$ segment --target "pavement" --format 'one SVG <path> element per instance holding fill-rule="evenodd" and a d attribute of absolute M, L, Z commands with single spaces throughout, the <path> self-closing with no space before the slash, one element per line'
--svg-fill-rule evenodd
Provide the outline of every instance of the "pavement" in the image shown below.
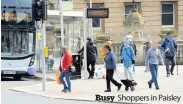
<path fill-rule="evenodd" d="M 136 71 L 134 75 L 135 79 L 138 84 L 133 92 L 129 91 L 128 92 L 123 89 L 125 88 L 123 85 L 120 91 L 117 91 L 117 88 L 113 85 L 111 84 L 112 88 L 112 92 L 106 93 L 104 91 L 106 88 L 106 82 L 104 79 L 100 79 L 82 80 L 81 79 L 77 80 L 72 80 L 72 92 L 70 93 L 63 93 L 60 91 L 64 88 L 63 87 L 62 85 L 58 85 L 55 81 L 46 83 L 46 91 L 42 91 L 42 84 L 38 84 L 11 88 L 9 90 L 21 92 L 28 93 L 45 97 L 49 98 L 60 99 L 86 101 L 92 101 L 92 102 L 96 100 L 96 95 L 105 96 L 113 96 L 115 97 L 113 102 L 118 103 L 124 102 L 137 104 L 138 103 L 142 103 L 163 104 L 174 104 L 178 103 L 179 104 L 183 104 L 183 70 L 183 66 L 179 66 L 179 75 L 176 75 L 176 66 L 175 69 L 175 75 L 168 77 L 166 77 L 165 66 L 161 66 L 159 67 L 158 80 L 160 88 L 160 90 L 155 90 L 154 86 L 154 84 L 152 89 L 149 89 L 147 83 L 150 80 L 151 76 L 149 72 L 147 73 L 144 72 L 145 68 L 144 66 L 136 66 Z M 119 70 L 123 76 L 123 67 L 120 65 L 118 65 L 117 70 Z M 120 80 L 115 73 L 114 78 L 119 80 L 116 81 L 120 81 Z M 178 97 L 180 97 L 180 101 L 178 101 Z M 96 67 L 101 67 L 100 65 Z"/>

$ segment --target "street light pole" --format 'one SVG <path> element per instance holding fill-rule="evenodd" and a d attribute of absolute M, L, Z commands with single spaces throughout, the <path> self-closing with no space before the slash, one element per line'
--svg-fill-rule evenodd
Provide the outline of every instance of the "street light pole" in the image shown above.
<path fill-rule="evenodd" d="M 90 36 L 93 41 L 93 33 L 92 35 L 93 31 L 92 24 L 92 19 L 90 19 L 89 22 L 89 38 Z M 92 0 L 90 0 L 90 8 L 92 8 Z"/>
<path fill-rule="evenodd" d="M 63 5 L 63 1 L 61 0 L 60 1 L 60 22 L 61 36 L 61 45 L 64 46 L 64 33 L 63 20 L 63 7 L 64 9 Z"/>

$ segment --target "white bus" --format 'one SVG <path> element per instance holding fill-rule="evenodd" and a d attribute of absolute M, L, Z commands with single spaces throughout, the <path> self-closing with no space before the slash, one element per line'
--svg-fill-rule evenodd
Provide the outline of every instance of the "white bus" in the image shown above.
<path fill-rule="evenodd" d="M 17 80 L 20 80 L 22 76 L 33 75 L 34 75 L 35 69 L 33 67 L 35 59 L 35 52 L 36 40 L 35 27 L 34 22 L 32 18 L 32 0 L 1 0 L 1 50 L 1 76 L 10 76 Z"/>

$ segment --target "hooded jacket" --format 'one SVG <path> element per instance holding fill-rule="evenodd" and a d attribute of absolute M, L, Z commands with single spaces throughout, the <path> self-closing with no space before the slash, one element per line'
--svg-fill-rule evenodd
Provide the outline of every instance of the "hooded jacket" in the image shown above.
<path fill-rule="evenodd" d="M 122 50 L 121 51 L 122 55 L 121 53 L 121 58 L 123 61 L 124 67 L 126 67 L 127 68 L 132 66 L 132 60 L 135 60 L 136 57 L 135 56 L 134 50 L 133 49 L 131 45 L 130 47 L 130 41 L 129 40 L 125 40 L 123 43 L 124 47 L 120 49 Z"/>
<path fill-rule="evenodd" d="M 165 52 L 163 56 L 168 57 L 174 57 L 176 55 L 176 51 L 178 51 L 178 46 L 176 40 L 172 39 L 165 38 L 165 39 L 162 43 L 160 47 L 161 51 Z M 166 52 L 165 51 L 166 50 L 168 49 L 169 51 Z"/>

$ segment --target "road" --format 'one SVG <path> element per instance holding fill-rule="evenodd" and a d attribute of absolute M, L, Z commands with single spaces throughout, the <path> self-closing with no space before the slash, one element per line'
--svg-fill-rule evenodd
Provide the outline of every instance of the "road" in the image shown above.
<path fill-rule="evenodd" d="M 15 104 L 26 104 L 24 103 L 29 104 L 96 104 L 96 102 L 91 102 L 76 101 L 68 100 L 54 99 L 42 97 L 34 95 L 18 92 L 16 92 L 8 90 L 8 88 L 10 88 L 15 87 L 28 85 L 40 83 L 41 81 L 41 80 L 26 78 L 24 78 L 20 81 L 14 81 L 13 79 L 9 78 L 1 78 L 2 81 L 1 82 L 2 99 L 1 97 L 2 101 L 2 104 L 10 104 L 14 103 Z"/>

